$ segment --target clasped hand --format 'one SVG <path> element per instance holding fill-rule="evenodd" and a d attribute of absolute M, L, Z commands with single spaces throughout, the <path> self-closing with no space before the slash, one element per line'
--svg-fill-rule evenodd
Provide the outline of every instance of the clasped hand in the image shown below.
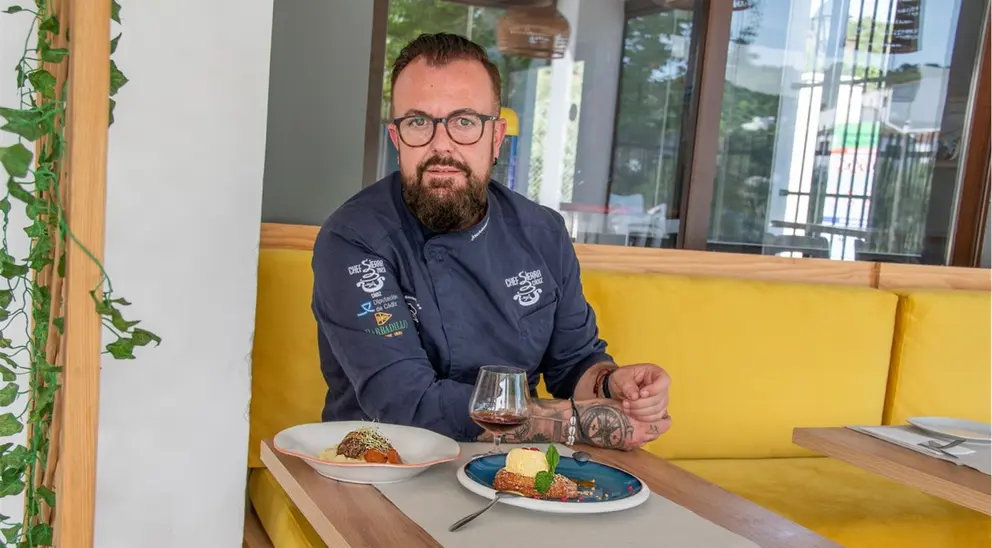
<path fill-rule="evenodd" d="M 650 437 L 645 442 L 653 440 L 669 429 L 672 420 L 668 412 L 670 378 L 666 371 L 654 364 L 643 363 L 624 366 L 614 371 L 609 378 L 611 395 L 621 401 L 622 411 L 633 420 L 643 424 L 645 432 Z"/>

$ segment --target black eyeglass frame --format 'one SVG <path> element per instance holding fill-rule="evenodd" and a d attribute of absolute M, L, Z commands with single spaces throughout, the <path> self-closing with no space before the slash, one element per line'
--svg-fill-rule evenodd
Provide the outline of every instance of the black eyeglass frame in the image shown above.
<path fill-rule="evenodd" d="M 467 146 L 473 145 L 479 142 L 485 134 L 485 123 L 489 121 L 495 121 L 501 118 L 496 116 L 467 111 L 463 112 L 455 112 L 443 117 L 434 117 L 423 114 L 413 114 L 393 119 L 391 123 L 395 126 L 401 141 L 406 145 L 412 148 L 419 148 L 427 145 L 433 141 L 439 124 L 443 125 L 448 136 L 452 141 L 460 145 Z M 459 141 L 453 137 L 448 127 L 448 123 L 452 118 L 470 116 L 479 118 L 483 127 L 480 132 L 478 138 L 471 142 L 463 142 Z M 413 118 L 422 118 L 432 122 L 432 131 L 429 138 L 422 144 L 418 145 L 411 145 L 404 139 L 400 125 L 404 121 Z"/>

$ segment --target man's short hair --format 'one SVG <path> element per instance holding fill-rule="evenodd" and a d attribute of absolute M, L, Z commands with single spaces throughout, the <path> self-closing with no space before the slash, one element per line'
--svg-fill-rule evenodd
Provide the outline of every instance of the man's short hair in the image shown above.
<path fill-rule="evenodd" d="M 448 33 L 437 33 L 433 34 L 422 34 L 407 44 L 400 52 L 393 64 L 391 71 L 391 87 L 395 90 L 395 84 L 400 74 L 409 64 L 422 57 L 430 67 L 442 67 L 453 61 L 458 60 L 476 61 L 482 64 L 489 76 L 493 89 L 494 100 L 497 106 L 501 103 L 501 79 L 498 67 L 490 61 L 488 54 L 481 46 L 460 35 Z"/>

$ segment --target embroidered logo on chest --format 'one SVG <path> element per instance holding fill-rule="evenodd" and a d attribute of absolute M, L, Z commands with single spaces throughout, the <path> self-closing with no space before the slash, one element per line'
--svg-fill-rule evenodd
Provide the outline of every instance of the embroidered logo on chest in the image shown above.
<path fill-rule="evenodd" d="M 518 302 L 521 306 L 526 307 L 534 305 L 539 301 L 542 290 L 539 286 L 543 285 L 543 275 L 541 270 L 521 271 L 516 276 L 504 279 L 506 287 L 516 289 L 513 299 Z"/>

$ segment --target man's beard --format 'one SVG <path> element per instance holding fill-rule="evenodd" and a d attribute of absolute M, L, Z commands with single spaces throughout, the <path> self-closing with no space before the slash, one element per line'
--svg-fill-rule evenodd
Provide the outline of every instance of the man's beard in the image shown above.
<path fill-rule="evenodd" d="M 465 164 L 449 157 L 431 156 L 418 165 L 415 177 L 411 178 L 404 174 L 402 189 L 405 203 L 424 226 L 436 233 L 446 233 L 467 228 L 482 218 L 487 209 L 487 188 L 491 172 L 487 170 L 483 177 L 479 177 Z M 467 180 L 466 188 L 459 190 L 453 188 L 458 182 L 455 177 L 434 177 L 429 181 L 423 180 L 426 170 L 435 166 L 453 167 L 460 170 Z M 439 196 L 434 189 L 450 189 L 445 193 Z"/>

